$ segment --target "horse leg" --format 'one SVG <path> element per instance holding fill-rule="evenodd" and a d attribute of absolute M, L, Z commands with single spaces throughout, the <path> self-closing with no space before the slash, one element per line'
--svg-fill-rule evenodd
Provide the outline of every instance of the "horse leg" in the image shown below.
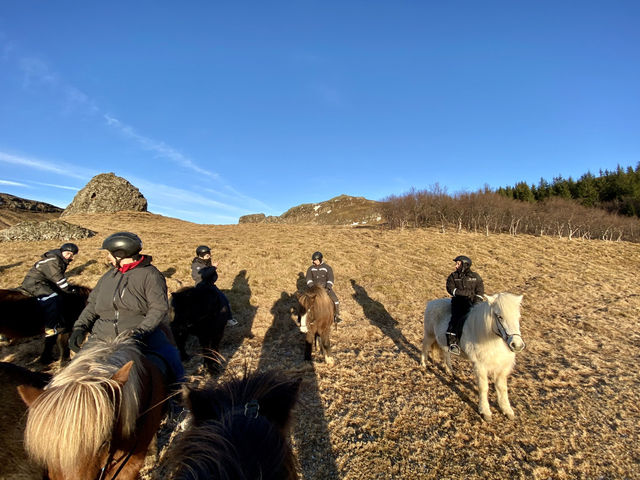
<path fill-rule="evenodd" d="M 492 415 L 490 409 L 488 401 L 488 378 L 486 369 L 476 364 L 475 363 L 474 368 L 478 385 L 479 402 L 478 406 L 480 414 L 485 421 L 489 421 Z"/>
<path fill-rule="evenodd" d="M 57 335 L 57 343 L 60 353 L 60 359 L 61 363 L 70 360 L 70 353 L 69 342 L 70 332 L 64 332 Z"/>
<path fill-rule="evenodd" d="M 331 354 L 331 352 L 330 329 L 325 334 L 321 336 L 321 346 L 325 361 L 329 365 L 334 365 L 334 360 Z"/>
<path fill-rule="evenodd" d="M 514 419 L 515 415 L 513 410 L 510 404 L 508 396 L 507 383 L 507 373 L 502 372 L 496 375 L 495 383 L 495 387 L 499 406 L 504 415 L 510 419 Z"/>
<path fill-rule="evenodd" d="M 45 336 L 44 343 L 44 348 L 42 353 L 37 361 L 42 364 L 50 364 L 53 359 L 53 349 L 55 344 L 57 340 L 57 336 L 53 335 L 51 336 Z"/>
<path fill-rule="evenodd" d="M 305 340 L 304 360 L 307 361 L 311 361 L 312 359 L 312 343 L 307 340 Z"/>

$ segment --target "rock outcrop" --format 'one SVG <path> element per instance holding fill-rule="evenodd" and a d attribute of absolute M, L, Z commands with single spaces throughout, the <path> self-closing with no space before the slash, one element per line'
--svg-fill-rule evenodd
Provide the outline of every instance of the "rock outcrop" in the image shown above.
<path fill-rule="evenodd" d="M 239 219 L 239 223 L 266 223 L 299 224 L 346 225 L 356 226 L 371 225 L 379 225 L 383 223 L 382 206 L 381 202 L 374 201 L 361 197 L 354 197 L 346 195 L 341 195 L 324 202 L 304 204 L 292 208 L 279 216 L 266 216 L 262 213 L 243 216 Z"/>
<path fill-rule="evenodd" d="M 9 227 L 25 221 L 33 221 L 37 222 L 56 219 L 60 217 L 63 209 L 50 204 L 18 197 L 4 193 L 0 193 L 0 229 Z"/>
<path fill-rule="evenodd" d="M 90 213 L 110 213 L 122 211 L 132 211 L 147 212 L 147 201 L 137 188 L 135 187 L 125 179 L 112 173 L 100 174 L 92 178 L 83 189 L 78 192 L 69 206 L 62 212 L 61 216 L 65 216 Z"/>
<path fill-rule="evenodd" d="M 7 241 L 29 241 L 54 240 L 67 241 L 88 238 L 94 236 L 97 232 L 60 220 L 50 220 L 52 221 L 34 222 L 21 222 L 9 228 L 0 231 L 0 242 Z"/>

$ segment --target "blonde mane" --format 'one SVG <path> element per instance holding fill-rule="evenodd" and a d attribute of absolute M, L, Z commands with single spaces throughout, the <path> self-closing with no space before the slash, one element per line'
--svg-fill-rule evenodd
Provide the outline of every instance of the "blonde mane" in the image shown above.
<path fill-rule="evenodd" d="M 33 459 L 42 464 L 54 465 L 57 470 L 72 472 L 82 469 L 99 458 L 99 454 L 108 448 L 116 426 L 122 438 L 128 438 L 134 433 L 140 402 L 139 393 L 141 389 L 141 354 L 134 340 L 120 338 L 110 342 L 98 342 L 84 348 L 63 371 L 54 377 L 30 408 L 25 434 L 25 447 Z M 130 360 L 135 361 L 128 380 L 123 387 L 111 377 Z"/>

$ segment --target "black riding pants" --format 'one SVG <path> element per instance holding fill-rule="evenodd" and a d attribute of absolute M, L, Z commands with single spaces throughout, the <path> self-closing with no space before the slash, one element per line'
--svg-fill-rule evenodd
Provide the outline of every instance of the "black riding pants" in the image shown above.
<path fill-rule="evenodd" d="M 473 302 L 468 297 L 454 296 L 451 300 L 451 319 L 448 326 L 447 332 L 451 333 L 455 333 L 458 340 L 460 339 L 465 321 Z"/>

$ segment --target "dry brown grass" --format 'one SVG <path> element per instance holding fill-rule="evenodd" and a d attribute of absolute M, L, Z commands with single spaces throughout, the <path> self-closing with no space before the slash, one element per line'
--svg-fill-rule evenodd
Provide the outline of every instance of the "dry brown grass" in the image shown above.
<path fill-rule="evenodd" d="M 638 313 L 640 301 L 637 273 L 640 269 L 640 245 L 521 236 L 439 233 L 435 230 L 390 231 L 336 227 L 276 225 L 205 226 L 192 224 L 145 213 L 118 215 L 90 215 L 64 219 L 99 232 L 95 238 L 78 241 L 81 251 L 69 272 L 73 282 L 93 286 L 105 269 L 104 254 L 97 249 L 105 235 L 121 229 L 138 232 L 172 291 L 190 283 L 190 263 L 196 245 L 209 244 L 220 264 L 218 286 L 227 292 L 240 325 L 227 331 L 221 352 L 230 360 L 223 378 L 244 368 L 277 368 L 304 379 L 292 439 L 304 479 L 473 478 L 505 479 L 640 478 L 640 397 Z M 419 367 L 423 312 L 426 301 L 446 295 L 444 284 L 457 253 L 472 257 L 489 293 L 504 291 L 524 294 L 522 332 L 529 347 L 519 356 L 509 384 L 516 420 L 508 421 L 497 409 L 494 392 L 489 393 L 494 421 L 484 424 L 476 411 L 477 391 L 469 363 L 453 361 L 459 376 L 449 379 L 439 367 Z M 336 366 L 330 367 L 316 360 L 312 365 L 303 363 L 303 336 L 294 327 L 290 314 L 299 273 L 306 271 L 314 250 L 321 250 L 336 273 L 336 291 L 342 301 L 342 321 L 333 335 Z M 0 254 L 0 288 L 15 287 L 43 251 L 54 246 L 50 242 L 5 243 Z M 2 346 L 0 359 L 29 366 L 41 344 L 33 340 L 16 347 Z M 194 381 L 200 380 L 200 362 L 196 358 L 186 365 Z M 166 425 L 159 440 L 161 449 L 170 441 L 171 425 Z"/>

